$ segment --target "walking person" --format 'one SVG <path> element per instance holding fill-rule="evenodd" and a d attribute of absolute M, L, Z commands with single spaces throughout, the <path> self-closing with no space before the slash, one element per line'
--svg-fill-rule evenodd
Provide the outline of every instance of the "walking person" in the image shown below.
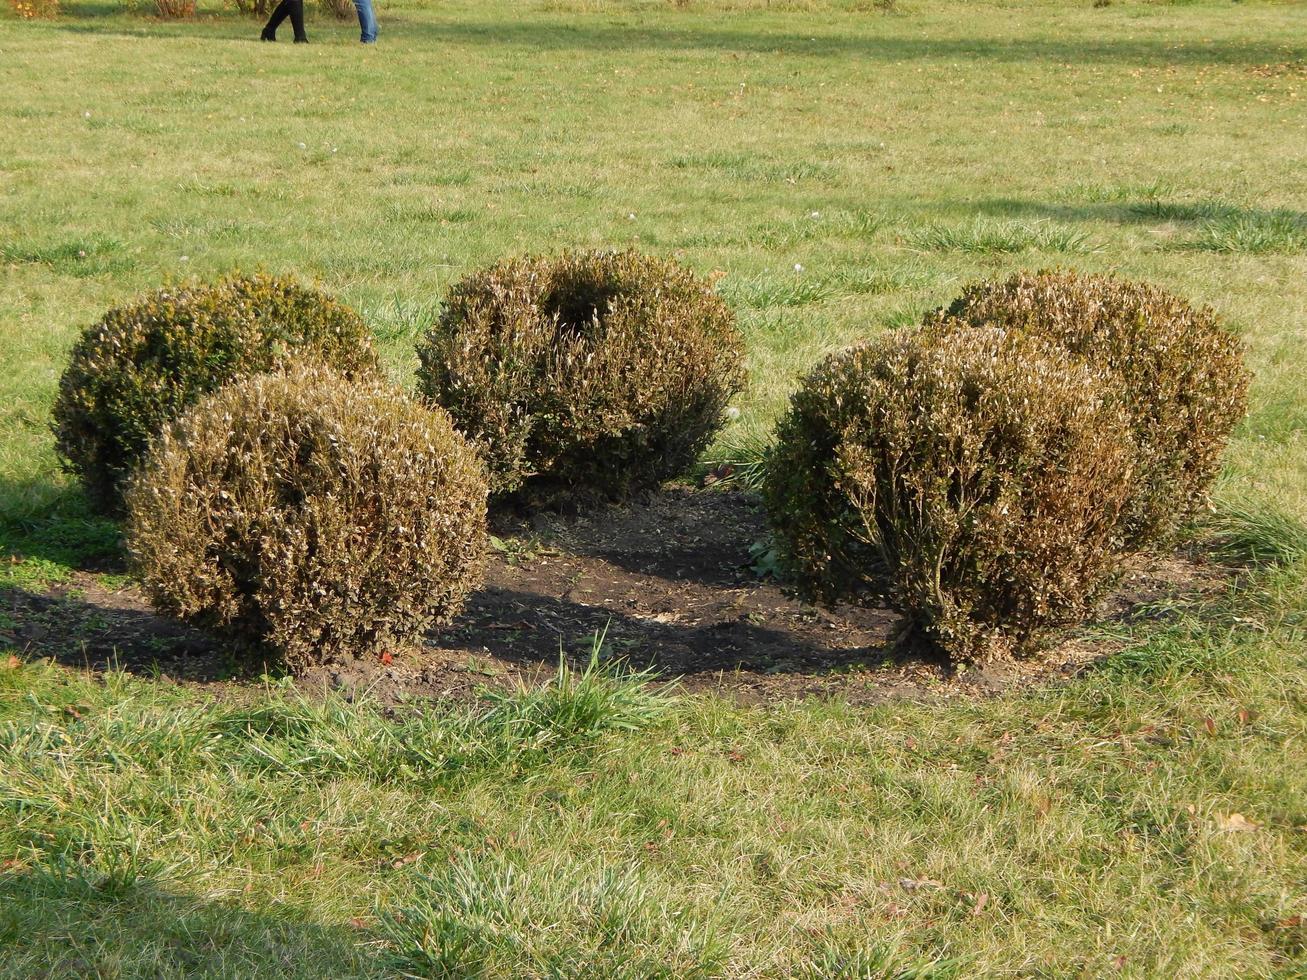
<path fill-rule="evenodd" d="M 289 15 L 294 33 L 294 43 L 308 43 L 304 22 L 304 0 L 280 0 L 263 30 L 261 34 L 261 41 L 276 41 L 276 30 Z"/>
<path fill-rule="evenodd" d="M 361 34 L 361 43 L 368 44 L 375 43 L 378 35 L 378 25 L 373 6 L 372 0 L 353 0 L 360 24 Z"/>

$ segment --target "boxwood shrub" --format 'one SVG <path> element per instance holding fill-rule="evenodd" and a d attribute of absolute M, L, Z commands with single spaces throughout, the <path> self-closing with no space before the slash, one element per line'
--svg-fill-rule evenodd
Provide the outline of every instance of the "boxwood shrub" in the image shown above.
<path fill-rule="evenodd" d="M 420 347 L 419 387 L 429 400 L 446 408 L 486 461 L 494 494 L 509 494 L 526 488 L 619 499 L 682 473 L 706 446 L 721 423 L 728 401 L 744 384 L 742 341 L 729 308 L 705 281 L 673 261 L 627 252 L 573 252 L 559 256 L 512 259 L 469 275 L 449 289 L 441 317 Z"/>
<path fill-rule="evenodd" d="M 123 482 L 163 426 L 200 397 L 241 376 L 308 361 L 326 364 L 350 377 L 374 372 L 377 363 L 368 329 L 356 313 L 322 293 L 285 278 L 253 275 L 229 277 L 212 284 L 194 282 L 164 288 L 112 310 L 82 333 L 61 379 L 52 417 L 57 449 L 67 469 L 79 476 L 93 505 L 105 512 L 120 511 Z"/>
<path fill-rule="evenodd" d="M 1212 309 L 1196 307 L 1159 287 L 1109 276 L 1058 271 L 1017 274 L 1003 281 L 974 284 L 944 310 L 932 315 L 935 320 L 1019 330 L 1049 340 L 1111 375 L 1110 394 L 1122 404 L 1130 420 L 1137 452 L 1133 491 L 1123 514 L 1123 535 L 1131 547 L 1142 548 L 1166 538 L 1203 500 L 1221 465 L 1222 453 L 1232 430 L 1246 411 L 1249 375 L 1243 364 L 1241 341 L 1222 328 Z"/>
<path fill-rule="evenodd" d="M 228 635 L 240 650 L 285 661 L 293 670 L 334 658 L 369 655 L 419 638 L 429 626 L 448 622 L 480 579 L 485 549 L 486 484 L 480 461 L 442 411 L 430 409 L 377 382 L 352 383 L 323 368 L 310 368 L 244 378 L 199 401 L 159 436 L 127 491 L 127 540 L 133 567 L 159 610 Z"/>
<path fill-rule="evenodd" d="M 901 610 L 954 660 L 983 660 L 1025 654 L 1052 629 L 1080 621 L 1111 577 L 1120 559 L 1119 515 L 1128 498 L 1135 450 L 1123 410 L 1107 395 L 1107 374 L 1041 340 L 1002 330 L 943 322 L 932 327 L 898 331 L 830 357 L 804 381 L 781 422 L 766 467 L 763 495 L 783 560 L 807 597 L 821 601 L 883 599 Z"/>

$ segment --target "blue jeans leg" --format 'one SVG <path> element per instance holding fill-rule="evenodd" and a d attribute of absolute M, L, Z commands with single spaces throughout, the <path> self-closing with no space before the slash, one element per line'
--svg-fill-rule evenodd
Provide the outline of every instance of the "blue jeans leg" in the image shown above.
<path fill-rule="evenodd" d="M 377 20 L 373 9 L 372 0 L 354 0 L 354 2 L 360 23 L 362 43 L 373 43 L 377 40 L 378 32 Z"/>

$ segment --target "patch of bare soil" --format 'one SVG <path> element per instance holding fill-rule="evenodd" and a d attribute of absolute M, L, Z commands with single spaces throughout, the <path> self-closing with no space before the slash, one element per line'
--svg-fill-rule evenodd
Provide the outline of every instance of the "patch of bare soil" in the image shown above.
<path fill-rule="evenodd" d="M 824 695 L 867 704 L 892 698 L 989 693 L 1078 672 L 1111 650 L 1103 639 L 1072 638 L 1036 660 L 955 671 L 928 655 L 902 649 L 903 619 L 889 609 L 848 607 L 826 610 L 800 603 L 755 569 L 749 546 L 764 537 L 764 519 L 753 498 L 741 492 L 669 489 L 642 503 L 610 508 L 580 518 L 538 517 L 531 522 L 500 519 L 484 588 L 472 597 L 460 619 L 419 648 L 394 651 L 387 659 L 329 664 L 296 682 L 303 690 L 365 690 L 386 703 L 423 698 L 471 700 L 485 688 L 537 680 L 555 670 L 560 654 L 583 663 L 600 633 L 604 655 L 656 673 L 690 691 L 715 691 L 751 703 Z M 66 664 L 101 669 L 110 664 L 233 693 L 253 682 L 236 678 L 218 640 L 153 614 L 136 587 L 106 588 L 103 577 L 86 574 L 45 594 L 0 591 L 0 615 L 12 642 L 32 656 L 50 656 Z M 1229 571 L 1194 558 L 1165 557 L 1132 569 L 1101 610 L 1105 620 L 1164 615 L 1221 587 Z"/>

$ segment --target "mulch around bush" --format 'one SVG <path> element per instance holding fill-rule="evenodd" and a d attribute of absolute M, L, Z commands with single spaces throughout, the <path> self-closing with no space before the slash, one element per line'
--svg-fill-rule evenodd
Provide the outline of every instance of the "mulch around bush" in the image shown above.
<path fill-rule="evenodd" d="M 423 648 L 395 650 L 388 658 L 325 665 L 295 682 L 307 692 L 334 686 L 392 703 L 413 699 L 475 699 L 487 688 L 536 681 L 554 672 L 561 652 L 577 663 L 588 659 L 597 634 L 604 636 L 603 655 L 656 673 L 688 691 L 717 691 L 743 702 L 771 702 L 808 696 L 828 696 L 865 704 L 894 698 L 983 694 L 1077 674 L 1114 649 L 1112 642 L 1088 630 L 1072 636 L 1036 660 L 956 671 L 905 642 L 903 620 L 888 608 L 815 608 L 793 599 L 763 571 L 749 547 L 764 537 L 764 519 L 753 496 L 738 491 L 671 488 L 641 502 L 576 517 L 497 518 L 486 581 L 453 625 L 431 636 Z M 44 592 L 0 590 L 0 621 L 6 639 L 28 658 L 51 657 L 67 665 L 101 670 L 110 665 L 235 696 L 259 683 L 258 670 L 237 672 L 217 640 L 152 613 L 134 585 L 111 589 L 99 575 L 82 573 Z M 1196 558 L 1173 556 L 1140 562 L 1101 608 L 1102 620 L 1160 616 L 1224 587 L 1230 571 Z"/>

